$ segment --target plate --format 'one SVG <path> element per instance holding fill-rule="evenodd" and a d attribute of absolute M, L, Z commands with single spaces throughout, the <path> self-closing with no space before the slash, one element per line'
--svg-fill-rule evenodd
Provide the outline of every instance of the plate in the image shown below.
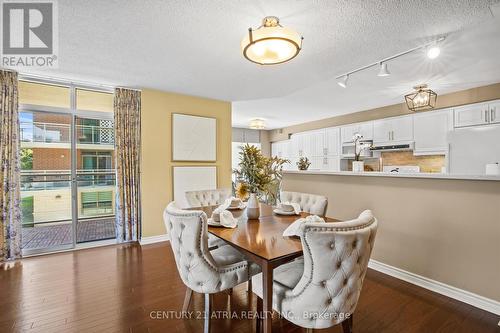
<path fill-rule="evenodd" d="M 298 215 L 300 214 L 296 214 L 294 211 L 288 212 L 282 211 L 278 209 L 274 209 L 273 211 L 275 214 L 282 215 L 290 216 L 294 215 Z"/>
<path fill-rule="evenodd" d="M 246 204 L 245 203 L 241 203 L 239 206 L 235 207 L 231 207 L 225 208 L 228 210 L 241 210 L 246 208 Z"/>

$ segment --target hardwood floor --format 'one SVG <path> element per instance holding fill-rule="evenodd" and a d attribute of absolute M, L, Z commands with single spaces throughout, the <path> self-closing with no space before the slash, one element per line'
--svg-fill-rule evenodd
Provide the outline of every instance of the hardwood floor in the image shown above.
<path fill-rule="evenodd" d="M 0 270 L 0 332 L 151 332 L 203 332 L 203 319 L 165 318 L 176 314 L 168 311 L 181 311 L 184 299 L 185 288 L 178 275 L 174 259 L 167 242 L 141 247 L 137 245 L 118 245 L 29 258 L 7 265 Z M 479 332 L 500 332 L 499 316 L 486 312 L 374 271 L 369 270 L 354 318 L 354 332 Z M 214 310 L 222 318 L 221 310 L 229 309 L 232 316 L 256 307 L 256 297 L 246 294 L 246 284 L 234 289 L 230 304 L 226 294 L 217 294 L 214 298 Z M 212 321 L 212 332 L 254 332 L 256 320 L 219 318 Z M 304 330 L 276 317 L 273 323 L 273 332 L 306 332 Z M 190 309 L 196 315 L 198 311 L 203 311 L 204 297 L 195 293 Z M 318 332 L 341 332 L 341 327 L 335 327 L 328 330 L 318 330 Z"/>

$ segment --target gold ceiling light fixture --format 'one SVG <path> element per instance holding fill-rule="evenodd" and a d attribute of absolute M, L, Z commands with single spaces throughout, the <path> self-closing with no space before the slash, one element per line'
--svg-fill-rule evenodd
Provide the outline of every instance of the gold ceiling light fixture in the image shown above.
<path fill-rule="evenodd" d="M 414 87 L 415 91 L 409 94 L 405 95 L 405 100 L 407 105 L 410 110 L 414 112 L 433 109 L 435 107 L 437 99 L 437 95 L 435 92 L 428 88 L 427 84 L 422 84 Z"/>
<path fill-rule="evenodd" d="M 257 119 L 252 119 L 250 122 L 250 126 L 249 124 L 250 129 L 265 129 L 265 120 L 260 118 L 255 118 Z"/>
<path fill-rule="evenodd" d="M 256 29 L 249 28 L 248 33 L 243 39 L 241 43 L 242 52 L 245 58 L 250 61 L 262 65 L 272 65 L 286 62 L 296 57 L 302 49 L 302 43 L 303 37 L 293 30 L 280 25 L 278 17 L 272 16 L 268 16 L 263 19 L 261 26 Z"/>

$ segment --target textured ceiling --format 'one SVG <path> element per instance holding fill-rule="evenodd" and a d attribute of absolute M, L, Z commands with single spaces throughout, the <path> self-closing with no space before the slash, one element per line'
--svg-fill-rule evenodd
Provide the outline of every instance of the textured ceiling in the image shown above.
<path fill-rule="evenodd" d="M 403 94 L 416 83 L 427 82 L 440 93 L 500 81 L 500 24 L 494 19 L 492 6 L 500 0 L 382 1 L 308 0 L 265 0 L 255 1 L 231 0 L 127 1 L 109 0 L 77 1 L 59 1 L 59 69 L 50 71 L 53 75 L 112 84 L 159 89 L 238 102 L 233 104 L 234 125 L 246 126 L 251 117 L 265 117 L 270 127 L 277 127 L 388 104 L 400 102 Z M 242 56 L 238 45 L 249 26 L 257 27 L 265 15 L 278 15 L 283 25 L 296 29 L 304 36 L 304 49 L 294 61 L 280 65 L 263 67 L 248 62 Z M 443 55 L 431 64 L 422 54 L 414 54 L 388 63 L 393 75 L 387 78 L 376 78 L 376 68 L 351 77 L 349 89 L 341 90 L 332 79 L 338 74 L 410 48 L 443 34 L 451 34 L 443 46 Z"/>

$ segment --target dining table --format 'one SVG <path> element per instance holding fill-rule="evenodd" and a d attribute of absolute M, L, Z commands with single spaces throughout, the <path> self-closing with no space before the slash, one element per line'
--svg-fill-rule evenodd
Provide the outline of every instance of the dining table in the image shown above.
<path fill-rule="evenodd" d="M 263 293 L 262 304 L 263 316 L 262 320 L 263 332 L 268 333 L 272 331 L 272 316 L 273 278 L 273 269 L 298 257 L 302 256 L 303 252 L 300 238 L 283 236 L 283 233 L 289 225 L 298 219 L 312 214 L 302 212 L 297 215 L 279 215 L 273 212 L 275 207 L 261 203 L 260 208 L 260 215 L 259 219 L 248 219 L 245 209 L 240 209 L 230 210 L 238 222 L 237 227 L 233 228 L 228 228 L 217 226 L 208 226 L 208 232 L 224 241 L 237 249 L 251 261 L 260 266 L 262 273 L 262 279 Z M 194 209 L 202 210 L 210 217 L 213 211 L 218 206 L 208 206 Z M 330 222 L 336 222 L 340 220 L 324 217 L 325 221 Z"/>

